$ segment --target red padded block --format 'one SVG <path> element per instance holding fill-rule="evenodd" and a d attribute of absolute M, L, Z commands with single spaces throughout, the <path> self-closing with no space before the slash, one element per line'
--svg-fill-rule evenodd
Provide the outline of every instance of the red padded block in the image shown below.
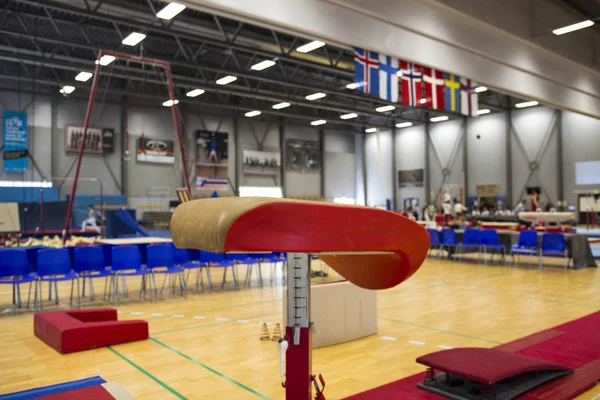
<path fill-rule="evenodd" d="M 130 342 L 148 338 L 148 322 L 139 320 L 117 321 L 117 313 L 116 309 L 104 308 L 106 309 L 74 310 L 44 312 L 34 314 L 34 331 L 36 336 L 58 352 L 63 354 Z"/>
<path fill-rule="evenodd" d="M 115 400 L 115 397 L 110 393 L 102 386 L 98 385 L 99 386 L 94 386 L 61 393 L 54 394 L 37 398 L 35 400 Z"/>

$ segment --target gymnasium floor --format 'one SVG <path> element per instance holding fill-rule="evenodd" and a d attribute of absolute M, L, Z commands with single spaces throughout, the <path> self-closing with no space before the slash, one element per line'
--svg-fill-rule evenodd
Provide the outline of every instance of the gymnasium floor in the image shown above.
<path fill-rule="evenodd" d="M 33 336 L 32 312 L 0 315 L 0 394 L 98 375 L 110 382 L 117 382 L 137 399 L 283 399 L 285 390 L 280 386 L 277 349 L 274 342 L 259 342 L 260 321 L 280 322 L 282 289 L 279 278 L 273 287 L 267 277 L 264 288 L 219 291 L 197 294 L 190 292 L 187 299 L 161 300 L 155 303 L 137 301 L 137 278 L 129 280 L 130 298 L 118 307 L 121 319 L 147 319 L 150 323 L 151 340 L 62 356 Z M 404 284 L 378 294 L 379 334 L 357 341 L 313 351 L 313 373 L 322 373 L 327 383 L 325 394 L 328 400 L 341 398 L 424 370 L 413 361 L 418 356 L 447 347 L 473 346 L 490 347 L 584 316 L 599 309 L 600 274 L 596 268 L 567 272 L 556 266 L 540 271 L 536 268 L 481 265 L 428 259 L 419 272 Z M 9 286 L 0 287 L 0 305 L 11 304 Z M 600 385 L 576 399 L 600 399 Z M 70 291 L 67 283 L 58 287 L 64 304 Z M 102 292 L 103 282 L 97 281 L 97 294 Z M 215 272 L 212 277 L 216 285 L 219 278 Z"/>

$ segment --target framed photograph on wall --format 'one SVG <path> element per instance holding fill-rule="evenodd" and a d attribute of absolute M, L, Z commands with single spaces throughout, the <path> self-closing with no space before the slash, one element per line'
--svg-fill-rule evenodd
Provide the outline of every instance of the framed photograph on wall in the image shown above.
<path fill-rule="evenodd" d="M 250 150 L 243 150 L 243 174 L 270 175 L 278 175 L 281 167 L 281 156 L 279 152 L 270 152 Z"/>
<path fill-rule="evenodd" d="M 223 187 L 228 187 L 228 169 L 229 161 L 228 156 L 229 134 L 224 132 L 196 130 L 196 179 L 197 187 L 211 189 L 215 189 Z"/>
<path fill-rule="evenodd" d="M 156 163 L 161 164 L 174 164 L 175 161 L 174 156 L 174 140 L 153 139 L 141 137 L 138 139 L 137 154 L 136 159 L 140 162 Z"/>
<path fill-rule="evenodd" d="M 300 171 L 318 171 L 321 167 L 321 151 L 319 142 L 315 141 L 309 141 L 294 139 L 286 139 L 286 169 Z"/>
<path fill-rule="evenodd" d="M 84 145 L 84 153 L 94 153 L 99 154 L 103 153 L 103 130 L 98 128 L 94 128 L 88 127 Z M 78 152 L 83 140 L 83 126 L 76 126 L 70 125 L 66 127 L 65 138 L 65 147 L 67 152 Z"/>
<path fill-rule="evenodd" d="M 424 185 L 424 169 L 415 169 L 413 170 L 398 170 L 398 187 L 402 188 L 403 187 L 413 186 L 420 187 Z"/>

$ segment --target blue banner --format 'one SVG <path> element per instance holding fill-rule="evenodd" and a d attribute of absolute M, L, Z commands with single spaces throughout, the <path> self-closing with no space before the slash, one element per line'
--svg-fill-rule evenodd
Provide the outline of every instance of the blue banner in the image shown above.
<path fill-rule="evenodd" d="M 4 157 L 4 171 L 11 172 L 26 172 L 28 165 L 28 135 L 27 114 L 18 112 L 4 111 L 3 116 L 3 141 L 4 147 L 3 151 Z"/>

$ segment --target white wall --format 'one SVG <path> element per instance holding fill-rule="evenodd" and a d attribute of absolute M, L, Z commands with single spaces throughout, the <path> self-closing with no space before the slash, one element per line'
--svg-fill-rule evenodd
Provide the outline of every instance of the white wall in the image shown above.
<path fill-rule="evenodd" d="M 356 204 L 361 205 L 366 205 L 366 200 L 365 196 L 367 184 L 365 180 L 364 173 L 365 170 L 364 159 L 366 157 L 366 153 L 364 144 L 363 140 L 365 136 L 362 136 L 365 134 L 355 134 L 354 137 L 355 146 L 356 164 L 356 172 L 355 176 L 356 182 L 356 192 L 355 196 L 356 200 Z"/>
<path fill-rule="evenodd" d="M 463 159 L 463 152 L 464 128 L 462 120 L 453 120 L 445 122 L 433 123 L 429 127 L 430 137 L 429 145 L 430 155 L 430 189 L 434 194 L 437 203 L 440 195 L 440 188 L 443 195 L 446 185 L 459 185 L 464 188 Z M 447 167 L 450 171 L 450 175 L 443 182 L 443 175 L 442 170 Z M 453 197 L 459 193 L 452 193 Z M 435 156 L 436 152 L 440 159 Z"/>
<path fill-rule="evenodd" d="M 426 134 L 424 125 L 405 128 L 396 130 L 396 162 L 397 170 L 404 170 L 425 169 L 425 138 Z M 397 200 L 396 209 L 403 210 L 403 198 L 417 197 L 421 206 L 425 205 L 426 200 L 425 187 L 410 187 L 398 188 L 397 171 L 394 171 L 394 185 L 397 192 Z"/>
<path fill-rule="evenodd" d="M 332 199 L 345 197 L 351 199 L 355 199 L 356 193 L 356 179 L 357 161 L 355 151 L 355 139 L 353 134 L 348 134 L 329 131 L 325 131 L 325 139 L 324 168 L 325 176 L 325 199 L 328 201 L 334 201 Z"/>
<path fill-rule="evenodd" d="M 379 134 L 367 134 L 366 139 L 366 150 L 367 190 L 367 205 L 386 208 L 386 199 L 392 199 L 393 182 L 392 169 L 392 132 L 389 130 L 382 130 Z"/>

